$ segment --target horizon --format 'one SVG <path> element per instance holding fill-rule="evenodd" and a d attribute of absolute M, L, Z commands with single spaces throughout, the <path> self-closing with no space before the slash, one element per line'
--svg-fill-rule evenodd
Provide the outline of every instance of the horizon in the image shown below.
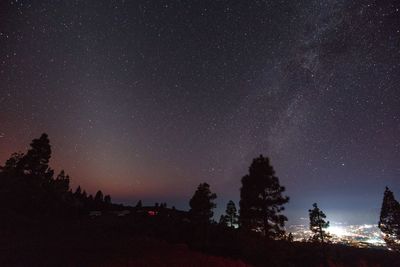
<path fill-rule="evenodd" d="M 379 219 L 379 215 L 381 206 L 381 201 L 383 197 L 383 189 L 382 191 L 378 196 L 374 207 L 371 212 L 366 215 L 362 210 L 355 213 L 354 211 L 350 211 L 351 215 L 344 210 L 339 209 L 333 204 L 331 209 L 325 207 L 321 205 L 322 201 L 318 203 L 327 215 L 327 219 L 334 224 L 351 225 L 358 225 L 369 224 L 376 225 Z M 186 211 L 190 209 L 189 204 L 189 200 L 195 190 L 194 187 L 192 191 L 184 192 L 188 196 L 187 198 L 176 196 L 171 198 L 167 198 L 170 202 L 166 201 L 165 198 L 146 197 L 142 198 L 119 197 L 111 195 L 113 203 L 122 204 L 129 206 L 134 207 L 139 200 L 141 200 L 144 206 L 154 206 L 155 203 L 159 203 L 166 202 L 169 207 L 175 206 L 178 209 Z M 308 210 L 311 206 L 305 209 L 293 209 L 291 204 L 292 198 L 285 206 L 286 208 L 283 213 L 288 217 L 288 221 L 285 223 L 287 228 L 298 225 L 307 225 L 308 215 Z M 214 211 L 213 219 L 218 221 L 219 216 L 225 212 L 226 205 L 229 200 L 233 200 L 239 208 L 239 186 L 236 198 L 224 199 L 217 197 L 216 201 L 217 205 Z M 71 176 L 72 190 L 74 190 L 79 186 L 89 194 L 94 195 L 98 188 L 91 191 L 80 184 L 75 183 L 73 178 Z M 57 173 L 64 169 L 68 175 L 68 170 L 61 168 L 54 171 Z M 110 193 L 105 189 L 100 189 L 107 194 Z M 53 156 L 50 160 L 50 166 L 52 166 Z M 284 192 L 290 197 L 288 194 L 288 189 Z M 18 150 L 17 152 L 23 152 L 23 150 Z M 2 166 L 7 158 L 0 165 Z M 295 203 L 298 204 L 299 200 Z M 51 144 L 53 148 L 55 146 Z M 26 149 L 29 146 L 25 146 Z M 354 219 L 355 216 L 358 219 Z M 218 194 L 218 192 L 213 191 Z"/>

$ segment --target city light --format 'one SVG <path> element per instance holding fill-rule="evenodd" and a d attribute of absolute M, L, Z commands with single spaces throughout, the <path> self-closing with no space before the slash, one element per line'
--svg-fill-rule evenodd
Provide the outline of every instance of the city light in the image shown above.
<path fill-rule="evenodd" d="M 327 230 L 328 233 L 334 236 L 341 237 L 347 236 L 351 236 L 352 234 L 353 233 L 349 233 L 344 227 L 340 226 L 330 226 Z"/>
<path fill-rule="evenodd" d="M 366 247 L 383 248 L 387 248 L 385 243 L 381 232 L 377 225 L 368 224 L 356 225 L 347 225 L 339 223 L 334 223 L 326 230 L 331 236 L 331 242 L 333 243 L 344 244 L 357 247 Z M 309 241 L 312 234 L 307 225 L 293 225 L 288 228 L 288 231 L 292 232 L 294 237 L 294 241 L 298 241 L 305 242 Z"/>

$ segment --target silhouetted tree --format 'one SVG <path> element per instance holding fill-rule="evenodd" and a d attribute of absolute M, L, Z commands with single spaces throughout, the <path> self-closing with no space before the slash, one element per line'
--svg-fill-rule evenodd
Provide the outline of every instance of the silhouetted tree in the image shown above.
<path fill-rule="evenodd" d="M 227 216 L 225 215 L 221 215 L 219 221 L 219 225 L 226 227 L 227 227 L 228 223 Z"/>
<path fill-rule="evenodd" d="M 6 161 L 4 166 L 2 167 L 0 167 L 0 170 L 2 174 L 12 175 L 14 176 L 20 174 L 19 172 L 18 174 L 18 170 L 21 171 L 21 162 L 24 157 L 24 154 L 22 153 L 13 153 L 10 158 Z"/>
<path fill-rule="evenodd" d="M 49 167 L 49 160 L 51 157 L 51 148 L 49 139 L 47 134 L 43 133 L 39 139 L 34 139 L 30 145 L 31 147 L 23 158 L 22 161 L 23 165 L 23 169 L 26 174 L 39 178 L 43 179 L 48 180 L 52 177 L 54 172 Z"/>
<path fill-rule="evenodd" d="M 103 194 L 101 190 L 99 190 L 95 195 L 94 200 L 97 204 L 105 202 L 104 201 Z"/>
<path fill-rule="evenodd" d="M 47 208 L 51 210 L 47 211 L 53 215 L 65 213 L 68 206 L 68 209 L 72 204 L 72 196 L 70 192 L 69 184 L 70 180 L 68 175 L 65 174 L 64 170 L 62 170 L 55 179 L 51 179 L 49 185 L 48 183 L 46 187 L 47 191 L 46 198 L 42 201 L 47 202 Z"/>
<path fill-rule="evenodd" d="M 143 201 L 139 200 L 136 205 L 136 208 L 142 208 L 142 202 Z"/>
<path fill-rule="evenodd" d="M 39 139 L 35 139 L 30 143 L 30 148 L 20 161 L 23 174 L 22 182 L 19 189 L 23 192 L 24 196 L 20 199 L 21 203 L 25 203 L 25 209 L 33 216 L 44 216 L 49 214 L 49 212 L 54 212 L 54 205 L 49 205 L 50 201 L 54 197 L 53 186 L 52 187 L 54 171 L 49 166 L 49 160 L 51 157 L 51 146 L 47 134 L 42 134 Z"/>
<path fill-rule="evenodd" d="M 4 166 L 0 167 L 0 209 L 3 210 L 16 211 L 24 208 L 26 202 L 30 202 L 28 198 L 29 186 L 24 176 L 21 162 L 24 156 L 24 153 L 13 153 L 10 158 L 6 161 Z"/>
<path fill-rule="evenodd" d="M 58 175 L 54 181 L 53 184 L 54 184 L 54 188 L 57 194 L 62 195 L 66 194 L 67 193 L 69 189 L 69 185 L 70 181 L 69 176 L 65 174 L 64 170 L 62 170 Z"/>
<path fill-rule="evenodd" d="M 8 202 L 17 203 L 12 207 L 14 212 L 24 208 L 24 215 L 37 217 L 51 215 L 61 214 L 74 206 L 74 197 L 71 192 L 69 186 L 70 180 L 68 175 L 63 171 L 54 179 L 54 172 L 49 166 L 49 161 L 51 157 L 51 146 L 47 134 L 42 134 L 39 139 L 33 139 L 26 154 L 20 153 L 13 154 L 11 158 L 5 162 L 5 166 L 1 168 L 0 172 L 2 177 L 6 178 L 1 180 L 7 183 L 6 187 L 0 186 L 4 194 L 1 195 L 7 195 Z"/>
<path fill-rule="evenodd" d="M 193 222 L 202 224 L 206 224 L 210 223 L 210 220 L 213 216 L 213 209 L 216 208 L 216 204 L 213 201 L 217 198 L 216 194 L 211 192 L 209 184 L 205 183 L 201 183 L 198 187 L 194 194 L 189 203 L 190 207 L 190 211 L 191 218 Z"/>
<path fill-rule="evenodd" d="M 270 164 L 269 159 L 260 155 L 259 157 L 254 159 L 249 169 L 249 174 L 244 176 L 242 179 L 242 186 L 240 190 L 240 214 L 239 219 L 240 227 L 245 230 L 261 232 L 266 238 L 279 238 L 283 236 L 284 232 L 284 224 L 287 219 L 284 215 L 279 213 L 284 210 L 283 205 L 289 201 L 288 197 L 283 195 L 285 188 L 280 185 L 278 177 L 275 176 L 275 172 L 273 168 Z"/>
<path fill-rule="evenodd" d="M 295 241 L 294 240 L 293 234 L 290 232 L 286 237 L 286 241 L 291 242 Z"/>
<path fill-rule="evenodd" d="M 228 227 L 230 227 L 234 228 L 238 223 L 238 217 L 237 210 L 235 204 L 232 200 L 230 200 L 227 205 L 225 213 L 225 222 Z"/>
<path fill-rule="evenodd" d="M 107 205 L 111 205 L 111 196 L 110 195 L 106 195 L 104 198 L 104 203 Z"/>
<path fill-rule="evenodd" d="M 80 198 L 83 200 L 81 201 L 86 201 L 87 199 L 87 193 L 84 189 L 83 191 L 80 195 Z"/>
<path fill-rule="evenodd" d="M 325 230 L 329 227 L 329 221 L 325 221 L 326 217 L 326 216 L 323 211 L 318 208 L 317 203 L 313 203 L 313 209 L 309 209 L 309 217 L 310 223 L 309 227 L 313 235 L 310 237 L 311 241 L 324 243 L 324 242 L 329 240 L 330 236 Z"/>
<path fill-rule="evenodd" d="M 76 197 L 80 197 L 82 193 L 82 190 L 80 186 L 78 186 L 74 193 L 74 194 Z"/>
<path fill-rule="evenodd" d="M 208 244 L 209 238 L 209 231 L 210 225 L 214 222 L 212 221 L 213 213 L 213 209 L 216 208 L 216 204 L 213 201 L 217 198 L 216 194 L 211 192 L 209 184 L 205 183 L 201 183 L 197 188 L 189 203 L 190 207 L 189 214 L 192 228 L 192 237 L 195 242 L 204 247 Z"/>
<path fill-rule="evenodd" d="M 393 250 L 400 251 L 400 203 L 396 200 L 392 191 L 391 192 L 387 186 L 384 192 L 384 195 L 380 214 L 379 227 L 384 235 L 384 239 L 388 247 Z"/>

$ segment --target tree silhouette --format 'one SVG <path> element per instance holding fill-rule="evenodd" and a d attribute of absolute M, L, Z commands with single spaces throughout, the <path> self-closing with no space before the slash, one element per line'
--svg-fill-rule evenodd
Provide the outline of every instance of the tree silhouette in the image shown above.
<path fill-rule="evenodd" d="M 221 215 L 218 224 L 219 222 L 219 225 L 226 227 L 228 226 L 228 222 L 227 217 L 226 215 Z"/>
<path fill-rule="evenodd" d="M 294 240 L 293 234 L 290 232 L 286 237 L 286 241 L 291 242 L 295 241 Z"/>
<path fill-rule="evenodd" d="M 53 182 L 55 192 L 59 195 L 63 195 L 67 193 L 69 189 L 69 185 L 70 181 L 69 176 L 65 174 L 64 170 L 62 170 Z"/>
<path fill-rule="evenodd" d="M 242 179 L 242 186 L 240 190 L 240 212 L 239 221 L 241 229 L 249 231 L 255 231 L 260 232 L 267 238 L 281 238 L 284 233 L 284 224 L 287 219 L 284 215 L 279 213 L 284 210 L 283 205 L 289 201 L 288 197 L 283 195 L 285 188 L 280 185 L 278 177 L 275 176 L 275 172 L 273 168 L 270 164 L 269 159 L 260 155 L 259 157 L 254 159 L 249 169 L 249 174 L 244 176 Z"/>
<path fill-rule="evenodd" d="M 143 201 L 139 200 L 136 205 L 136 208 L 142 208 L 142 202 Z"/>
<path fill-rule="evenodd" d="M 6 162 L 4 167 L 1 167 L 0 171 L 5 187 L 2 186 L 2 195 L 8 199 L 8 201 L 14 203 L 10 207 L 15 212 L 23 209 L 27 216 L 33 216 L 37 217 L 64 213 L 68 209 L 73 206 L 72 194 L 70 192 L 68 175 L 63 171 L 54 179 L 54 172 L 49 166 L 49 161 L 51 157 L 51 147 L 47 134 L 42 134 L 40 138 L 32 140 L 30 147 L 26 154 L 18 153 L 13 154 Z"/>
<path fill-rule="evenodd" d="M 22 168 L 22 182 L 19 189 L 23 194 L 20 200 L 24 204 L 26 209 L 34 215 L 35 211 L 37 214 L 48 215 L 57 210 L 51 201 L 54 196 L 53 180 L 54 172 L 49 166 L 49 161 L 51 157 L 51 148 L 49 139 L 47 134 L 43 133 L 39 138 L 31 141 L 30 148 L 20 161 L 18 169 Z"/>
<path fill-rule="evenodd" d="M 192 221 L 198 223 L 202 224 L 206 224 L 210 223 L 210 220 L 213 216 L 213 209 L 216 208 L 216 204 L 213 201 L 217 198 L 216 194 L 211 192 L 209 184 L 205 183 L 201 183 L 198 187 L 194 194 L 189 203 L 190 207 L 190 213 Z"/>
<path fill-rule="evenodd" d="M 22 166 L 22 162 L 24 155 L 23 153 L 13 153 L 10 158 L 6 161 L 4 166 L 0 167 L 0 209 L 4 211 L 5 210 L 17 212 L 25 207 L 25 203 L 30 203 L 28 192 L 29 192 L 28 184 L 24 176 Z"/>
<path fill-rule="evenodd" d="M 326 216 L 323 211 L 318 208 L 317 203 L 313 203 L 313 209 L 309 209 L 309 217 L 310 223 L 309 227 L 311 231 L 313 234 L 311 237 L 311 241 L 324 243 L 324 242 L 329 240 L 330 236 L 325 230 L 329 227 L 329 221 L 325 221 L 326 217 Z"/>
<path fill-rule="evenodd" d="M 1 173 L 4 175 L 12 176 L 19 175 L 18 171 L 21 171 L 22 169 L 21 163 L 23 158 L 24 158 L 24 154 L 22 153 L 13 153 L 10 158 L 6 161 L 4 166 L 0 168 Z"/>
<path fill-rule="evenodd" d="M 385 187 L 384 195 L 380 214 L 380 218 L 378 226 L 384 235 L 384 239 L 388 247 L 393 250 L 400 251 L 400 203 L 396 200 L 392 191 L 390 191 L 388 187 Z"/>
<path fill-rule="evenodd" d="M 94 198 L 95 202 L 100 203 L 102 203 L 104 201 L 103 196 L 103 194 L 101 190 L 98 190 L 100 191 L 96 191 L 98 192 L 96 193 Z"/>
<path fill-rule="evenodd" d="M 74 194 L 75 196 L 80 197 L 82 194 L 82 190 L 80 186 L 78 186 Z"/>
<path fill-rule="evenodd" d="M 111 203 L 111 196 L 110 195 L 106 195 L 105 197 L 104 195 L 104 202 L 106 205 L 110 205 Z"/>
<path fill-rule="evenodd" d="M 87 194 L 86 190 L 83 190 L 83 191 L 80 196 L 80 198 L 84 201 L 86 201 L 88 197 L 87 198 Z"/>
<path fill-rule="evenodd" d="M 102 210 L 104 207 L 104 198 L 103 194 L 101 190 L 100 190 L 98 191 L 97 191 L 95 195 L 94 200 L 95 209 L 100 210 Z"/>
<path fill-rule="evenodd" d="M 47 180 L 51 179 L 54 173 L 49 167 L 49 161 L 51 157 L 51 148 L 49 139 L 47 134 L 43 133 L 39 139 L 34 139 L 30 145 L 31 147 L 23 158 L 22 161 L 25 174 L 33 176 L 39 178 Z"/>
<path fill-rule="evenodd" d="M 54 215 L 56 213 L 60 214 L 65 213 L 67 208 L 71 207 L 72 203 L 72 195 L 69 189 L 69 185 L 70 181 L 69 176 L 65 174 L 64 170 L 62 170 L 55 179 L 51 179 L 48 184 L 45 184 L 46 191 L 46 196 L 43 203 L 47 203 L 47 208 L 50 209 L 49 213 Z"/>
<path fill-rule="evenodd" d="M 230 200 L 227 205 L 224 217 L 224 221 L 228 227 L 234 228 L 238 223 L 238 217 L 237 210 L 235 204 L 232 200 Z M 221 220 L 220 221 L 221 223 Z"/>

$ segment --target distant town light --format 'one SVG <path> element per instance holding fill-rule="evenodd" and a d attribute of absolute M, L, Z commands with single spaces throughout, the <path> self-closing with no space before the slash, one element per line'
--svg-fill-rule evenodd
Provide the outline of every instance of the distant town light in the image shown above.
<path fill-rule="evenodd" d="M 148 210 L 148 215 L 151 216 L 156 216 L 157 214 L 157 212 L 155 211 L 150 210 L 149 212 Z"/>
<path fill-rule="evenodd" d="M 353 234 L 347 231 L 344 227 L 340 226 L 329 226 L 329 228 L 327 230 L 329 233 L 335 236 L 340 237 L 348 236 L 352 236 Z"/>

